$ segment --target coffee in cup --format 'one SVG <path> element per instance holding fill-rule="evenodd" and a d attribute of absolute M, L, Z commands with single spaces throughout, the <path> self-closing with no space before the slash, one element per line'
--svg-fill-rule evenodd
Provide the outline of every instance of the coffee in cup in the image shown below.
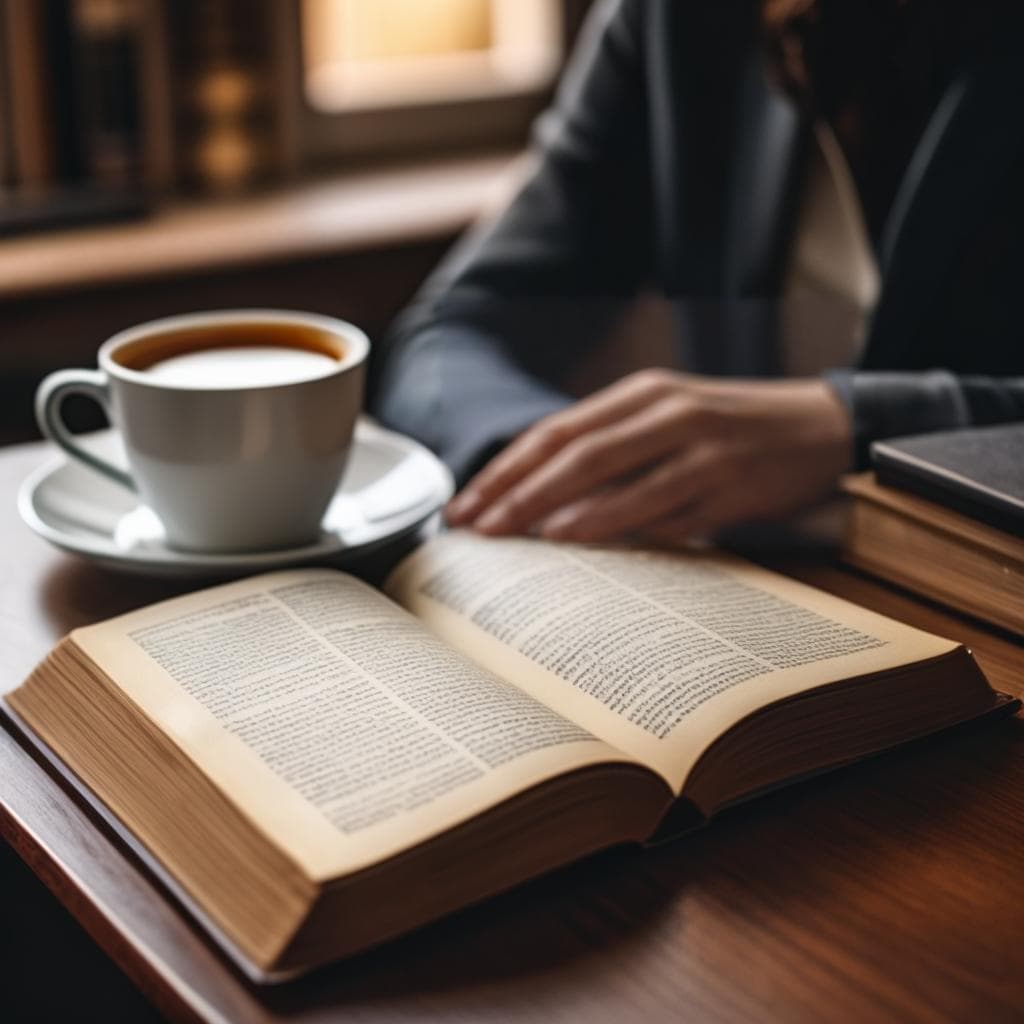
<path fill-rule="evenodd" d="M 36 412 L 42 432 L 75 458 L 137 492 L 162 521 L 170 545 L 188 550 L 230 552 L 297 546 L 315 540 L 325 511 L 341 479 L 362 399 L 368 339 L 356 326 L 332 318 L 288 311 L 252 309 L 193 314 L 154 321 L 116 334 L 99 349 L 99 370 L 62 370 L 44 379 L 36 394 Z M 60 418 L 61 402 L 73 392 L 98 400 L 122 436 L 129 466 L 127 472 L 80 446 Z"/>

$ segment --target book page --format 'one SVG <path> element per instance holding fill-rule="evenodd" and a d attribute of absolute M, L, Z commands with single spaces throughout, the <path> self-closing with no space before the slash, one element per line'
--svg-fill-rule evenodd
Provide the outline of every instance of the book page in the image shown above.
<path fill-rule="evenodd" d="M 507 678 L 555 710 L 657 770 L 678 793 L 692 765 L 710 742 L 746 715 L 767 704 L 817 686 L 943 653 L 957 646 L 740 560 L 720 554 L 681 554 L 554 544 L 530 539 L 487 538 L 456 531 L 431 540 L 397 568 L 387 585 L 388 592 L 454 647 Z"/>
<path fill-rule="evenodd" d="M 629 759 L 559 714 L 455 652 L 380 593 L 354 579 L 327 569 L 272 574 L 175 599 L 71 634 L 75 643 L 282 849 L 315 881 L 355 870 L 463 822 L 505 798 L 559 774 L 591 764 Z"/>

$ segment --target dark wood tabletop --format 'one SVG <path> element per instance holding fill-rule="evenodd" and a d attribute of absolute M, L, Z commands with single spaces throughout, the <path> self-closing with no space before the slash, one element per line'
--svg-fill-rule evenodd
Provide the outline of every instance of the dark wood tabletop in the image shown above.
<path fill-rule="evenodd" d="M 0 730 L 0 833 L 104 950 L 164 1014 L 175 1019 L 312 1022 L 485 1021 L 850 1021 L 881 1020 L 1020 1021 L 1024 1012 L 1024 722 L 1015 718 L 947 734 L 783 790 L 720 816 L 710 827 L 661 848 L 611 850 L 300 981 L 264 990 L 249 985 L 216 951 L 137 862 L 11 734 Z M 15 687 L 60 636 L 72 628 L 179 592 L 181 585 L 117 575 L 51 549 L 18 520 L 14 497 L 20 481 L 48 454 L 41 444 L 0 450 L 0 691 Z M 805 560 L 785 565 L 786 571 L 874 609 L 970 644 L 994 687 L 1024 697 L 1024 644 L 830 564 Z M 47 965 L 46 978 L 61 978 L 61 964 Z M 104 1019 L 103 1007 L 90 1004 L 90 1019 Z"/>

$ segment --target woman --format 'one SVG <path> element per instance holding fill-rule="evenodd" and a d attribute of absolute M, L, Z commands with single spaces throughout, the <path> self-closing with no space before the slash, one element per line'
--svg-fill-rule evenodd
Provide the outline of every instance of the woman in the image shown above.
<path fill-rule="evenodd" d="M 397 326 L 376 407 L 383 420 L 426 440 L 467 484 L 449 507 L 449 522 L 494 534 L 533 531 L 561 539 L 602 540 L 628 536 L 670 546 L 748 520 L 783 515 L 829 491 L 842 471 L 863 462 L 874 438 L 1024 418 L 1024 351 L 1018 285 L 1024 271 L 1024 123 L 1017 108 L 1024 89 L 1017 5 L 996 0 L 777 0 L 692 3 L 675 0 L 611 0 L 596 6 L 551 110 L 539 123 L 537 160 L 532 175 L 501 218 L 450 259 Z M 851 353 L 859 368 L 788 380 L 761 380 L 660 371 L 633 374 L 577 403 L 566 397 L 566 381 L 597 345 L 622 303 L 651 286 L 677 304 L 682 331 L 694 330 L 691 310 L 712 299 L 733 318 L 816 277 L 834 286 L 836 302 L 870 307 L 870 318 Z M 727 366 L 716 349 L 730 333 L 719 331 L 698 344 L 696 365 Z M 817 337 L 823 349 L 834 341 L 828 329 Z"/>

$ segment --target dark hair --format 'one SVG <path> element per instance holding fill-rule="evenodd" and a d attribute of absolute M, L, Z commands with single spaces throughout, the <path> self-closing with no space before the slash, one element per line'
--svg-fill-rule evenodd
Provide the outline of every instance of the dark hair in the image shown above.
<path fill-rule="evenodd" d="M 761 0 L 760 9 L 761 28 L 770 69 L 774 76 L 786 90 L 797 96 L 806 96 L 810 86 L 806 57 L 805 37 L 809 25 L 818 19 L 819 14 L 816 0 Z"/>

